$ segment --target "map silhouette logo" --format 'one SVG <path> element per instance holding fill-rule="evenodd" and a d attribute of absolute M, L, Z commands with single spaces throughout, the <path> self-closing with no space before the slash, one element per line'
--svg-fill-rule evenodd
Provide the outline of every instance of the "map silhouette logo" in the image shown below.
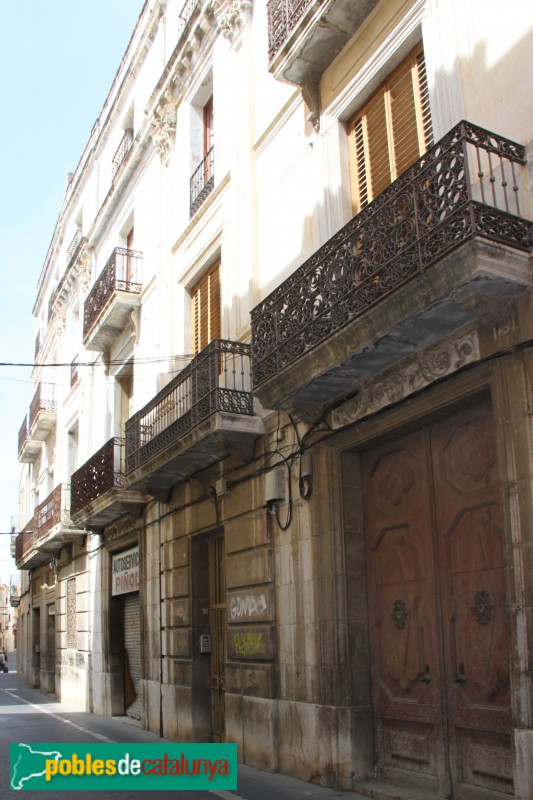
<path fill-rule="evenodd" d="M 23 743 L 11 744 L 11 789 L 16 790 L 20 790 L 26 788 L 25 784 L 35 778 L 41 778 L 45 776 L 46 768 L 46 762 L 52 760 L 59 760 L 63 755 L 57 751 L 46 751 L 34 749 L 30 744 Z M 16 753 L 12 752 L 15 748 Z"/>

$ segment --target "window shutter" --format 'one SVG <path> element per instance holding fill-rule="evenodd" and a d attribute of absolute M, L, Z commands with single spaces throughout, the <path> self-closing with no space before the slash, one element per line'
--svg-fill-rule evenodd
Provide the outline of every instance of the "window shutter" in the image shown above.
<path fill-rule="evenodd" d="M 432 131 L 427 80 L 423 50 L 418 45 L 356 115 L 349 125 L 351 172 L 355 215 L 368 204 L 421 156 L 432 145 Z"/>
<path fill-rule="evenodd" d="M 196 354 L 203 349 L 213 340 L 221 337 L 220 286 L 220 264 L 216 264 L 198 283 L 192 290 L 192 316 L 193 338 L 193 350 Z"/>

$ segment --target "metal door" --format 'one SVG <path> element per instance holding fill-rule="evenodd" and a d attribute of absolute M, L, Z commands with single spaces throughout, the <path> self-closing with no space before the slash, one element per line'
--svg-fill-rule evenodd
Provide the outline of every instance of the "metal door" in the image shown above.
<path fill-rule="evenodd" d="M 383 778 L 420 788 L 441 797 L 468 798 L 505 797 L 512 795 L 508 634 L 505 614 L 503 557 L 496 457 L 490 410 L 486 405 L 424 429 L 369 453 L 363 459 L 363 492 L 367 548 L 370 637 L 377 768 Z"/>
<path fill-rule="evenodd" d="M 209 540 L 209 587 L 210 609 L 210 627 L 212 644 L 211 661 L 211 696 L 212 718 L 212 737 L 214 742 L 225 742 L 225 696 L 226 632 L 226 597 L 224 551 L 224 540 L 223 535 L 216 535 Z"/>

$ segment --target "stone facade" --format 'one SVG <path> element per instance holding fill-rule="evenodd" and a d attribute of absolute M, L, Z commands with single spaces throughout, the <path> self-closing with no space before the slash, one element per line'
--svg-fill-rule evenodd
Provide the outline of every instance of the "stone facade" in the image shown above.
<path fill-rule="evenodd" d="M 19 436 L 22 530 L 17 540 L 17 564 L 30 577 L 21 582 L 19 664 L 27 683 L 99 714 L 136 714 L 145 728 L 179 741 L 235 741 L 243 763 L 371 797 L 396 796 L 394 785 L 421 790 L 431 797 L 530 799 L 533 793 L 531 720 L 532 486 L 531 380 L 533 207 L 528 159 L 533 139 L 533 105 L 523 64 L 531 46 L 532 13 L 523 9 L 519 31 L 512 5 L 503 19 L 476 3 L 437 0 L 301 3 L 289 21 L 280 2 L 179 3 L 148 0 L 90 141 L 71 180 L 38 284 L 34 314 L 41 348 L 32 407 Z M 394 151 L 394 117 L 408 86 L 421 148 L 367 201 L 360 201 L 378 158 L 371 146 L 371 100 L 384 96 L 388 151 Z M 73 366 L 60 382 L 46 365 L 53 359 Z M 476 643 L 477 662 L 460 648 L 465 639 Z M 431 118 L 432 142 L 423 142 L 423 126 Z"/>

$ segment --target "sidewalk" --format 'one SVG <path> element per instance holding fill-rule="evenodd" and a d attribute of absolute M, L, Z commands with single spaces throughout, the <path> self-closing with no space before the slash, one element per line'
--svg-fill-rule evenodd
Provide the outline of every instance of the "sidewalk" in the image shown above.
<path fill-rule="evenodd" d="M 157 735 L 143 729 L 134 721 L 126 717 L 105 718 L 95 714 L 81 711 L 66 703 L 61 702 L 28 687 L 16 678 L 16 654 L 8 654 L 10 672 L 6 677 L 13 688 L 7 690 L 27 707 L 27 713 L 37 713 L 50 716 L 49 725 L 60 723 L 67 725 L 76 739 L 82 735 L 93 737 L 99 741 L 126 742 L 130 743 L 143 742 L 159 742 L 164 741 Z M 215 791 L 210 794 L 229 800 L 271 800 L 275 798 L 279 800 L 332 800 L 332 798 L 342 798 L 346 800 L 366 800 L 362 795 L 349 792 L 341 792 L 331 788 L 323 787 L 277 773 L 269 773 L 240 763 L 238 788 L 235 792 Z M 0 676 L 0 689 L 7 685 L 3 680 L 4 676 Z M 23 705 L 21 715 L 25 710 Z"/>

